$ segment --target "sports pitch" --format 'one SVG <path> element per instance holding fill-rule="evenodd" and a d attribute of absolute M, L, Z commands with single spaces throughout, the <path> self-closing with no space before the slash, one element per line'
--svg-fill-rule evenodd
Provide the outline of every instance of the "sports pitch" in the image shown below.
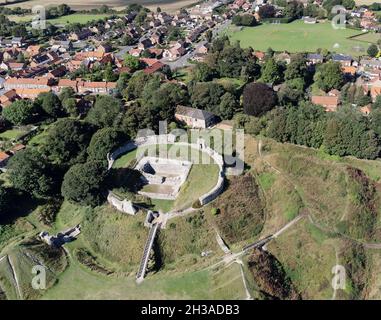
<path fill-rule="evenodd" d="M 302 21 L 295 21 L 288 24 L 265 24 L 255 27 L 247 27 L 237 31 L 237 27 L 232 26 L 227 31 L 228 36 L 233 40 L 239 40 L 243 47 L 252 47 L 256 50 L 265 50 L 270 47 L 274 50 L 278 51 L 299 52 L 314 52 L 320 48 L 341 53 L 357 56 L 365 54 L 371 42 L 367 42 L 374 39 L 373 34 L 366 34 L 372 36 L 349 38 L 363 34 L 357 30 L 347 29 L 335 30 L 329 22 L 313 24 L 306 24 Z"/>

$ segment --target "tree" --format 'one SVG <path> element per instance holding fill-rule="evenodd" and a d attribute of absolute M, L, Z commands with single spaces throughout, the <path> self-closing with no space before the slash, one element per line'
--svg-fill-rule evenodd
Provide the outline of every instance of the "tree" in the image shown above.
<path fill-rule="evenodd" d="M 211 30 L 207 30 L 205 34 L 206 41 L 209 43 L 211 43 L 213 39 L 213 32 Z"/>
<path fill-rule="evenodd" d="M 49 130 L 43 148 L 45 155 L 46 153 L 52 162 L 62 165 L 66 165 L 85 161 L 86 157 L 86 149 L 91 138 L 92 128 L 85 123 L 72 119 L 61 119 L 54 124 Z"/>
<path fill-rule="evenodd" d="M 120 41 L 121 41 L 121 45 L 126 46 L 130 46 L 136 43 L 136 42 L 135 38 L 131 37 L 129 34 L 125 34 Z"/>
<path fill-rule="evenodd" d="M 306 78 L 307 74 L 307 66 L 305 56 L 301 54 L 296 54 L 291 57 L 291 61 L 287 66 L 284 76 L 285 80 L 290 80 L 294 79 L 299 78 L 304 80 Z"/>
<path fill-rule="evenodd" d="M 273 58 L 269 58 L 262 69 L 262 72 L 261 81 L 265 83 L 277 84 L 281 82 L 283 77 L 281 68 Z"/>
<path fill-rule="evenodd" d="M 197 63 L 195 67 L 192 69 L 193 79 L 198 82 L 204 82 L 211 81 L 216 75 L 216 71 L 208 66 L 206 63 Z"/>
<path fill-rule="evenodd" d="M 103 77 L 104 81 L 109 82 L 114 82 L 118 80 L 119 76 L 114 72 L 113 67 L 111 63 L 108 63 L 104 71 L 103 72 Z"/>
<path fill-rule="evenodd" d="M 270 5 L 271 4 L 266 4 L 266 5 L 259 7 L 259 9 L 258 13 L 261 18 L 262 19 L 271 18 L 275 16 L 275 10 L 274 6 Z"/>
<path fill-rule="evenodd" d="M 372 106 L 373 109 L 381 109 L 381 95 L 378 95 L 376 98 L 376 99 Z"/>
<path fill-rule="evenodd" d="M 258 23 L 257 22 L 254 16 L 249 14 L 246 14 L 242 15 L 236 15 L 234 16 L 232 21 L 233 23 L 234 24 L 238 26 L 254 26 Z"/>
<path fill-rule="evenodd" d="M 369 120 L 358 113 L 353 112 L 349 109 L 344 112 L 332 115 L 331 119 L 328 122 L 324 137 L 324 145 L 327 151 L 331 154 L 342 156 L 351 155 L 359 158 L 374 159 L 378 157 L 381 149 L 378 138 L 374 131 L 370 129 Z"/>
<path fill-rule="evenodd" d="M 10 208 L 8 208 L 10 203 L 10 191 L 2 186 L 0 186 L 0 218 L 1 220 L 1 216 Z"/>
<path fill-rule="evenodd" d="M 121 101 L 117 99 L 110 96 L 98 96 L 94 105 L 90 110 L 87 115 L 86 120 L 90 123 L 99 127 L 112 127 L 118 115 L 121 113 L 122 109 Z"/>
<path fill-rule="evenodd" d="M 124 62 L 125 66 L 126 66 L 133 72 L 139 69 L 141 65 L 139 58 L 136 57 L 129 54 L 126 54 L 124 58 Z"/>
<path fill-rule="evenodd" d="M 14 102 L 9 106 L 3 109 L 2 114 L 4 118 L 5 119 L 14 125 L 23 125 L 28 124 L 32 122 L 34 118 L 35 109 L 33 104 L 31 101 L 27 100 L 19 100 Z"/>
<path fill-rule="evenodd" d="M 54 195 L 57 190 L 57 187 L 60 183 L 60 176 L 51 164 L 38 152 L 34 149 L 28 148 L 18 152 L 11 158 L 8 165 L 9 173 L 9 178 L 12 184 L 15 188 L 30 194 L 37 198 L 46 198 Z"/>
<path fill-rule="evenodd" d="M 242 26 L 255 26 L 257 23 L 256 19 L 253 15 L 249 14 L 244 14 L 243 16 L 242 14 L 241 22 Z"/>
<path fill-rule="evenodd" d="M 225 119 L 230 119 L 233 117 L 237 110 L 239 106 L 239 104 L 236 98 L 232 93 L 226 92 L 221 98 L 218 115 L 222 118 Z"/>
<path fill-rule="evenodd" d="M 64 87 L 61 91 L 59 95 L 59 98 L 61 101 L 62 102 L 67 99 L 76 97 L 75 96 L 75 92 L 73 88 L 71 87 Z"/>
<path fill-rule="evenodd" d="M 378 109 L 373 109 L 371 113 L 371 129 L 377 134 L 380 139 L 381 137 L 381 108 L 376 108 Z"/>
<path fill-rule="evenodd" d="M 91 161 L 84 164 L 77 164 L 71 167 L 65 175 L 64 178 L 61 189 L 62 196 L 71 202 L 77 203 L 84 205 L 96 206 L 101 204 L 104 200 L 104 184 L 107 173 L 103 163 L 98 161 Z"/>
<path fill-rule="evenodd" d="M 191 101 L 193 107 L 209 111 L 218 115 L 220 111 L 221 98 L 225 93 L 223 86 L 217 83 L 213 82 L 202 82 L 194 84 L 190 89 Z"/>
<path fill-rule="evenodd" d="M 154 120 L 149 126 L 155 130 L 158 129 L 158 122 L 162 120 L 166 120 L 170 122 L 174 120 L 175 109 L 177 105 L 185 105 L 188 101 L 188 96 L 186 91 L 180 85 L 173 83 L 166 83 L 161 85 L 158 89 L 153 91 L 151 97 L 143 103 L 149 108 L 149 114 L 150 118 Z M 146 91 L 146 86 L 144 90 Z"/>
<path fill-rule="evenodd" d="M 291 1 L 290 3 L 289 1 L 283 11 L 284 16 L 287 17 L 294 18 L 294 19 L 302 17 L 303 13 L 303 8 L 304 10 L 303 4 L 296 1 Z"/>
<path fill-rule="evenodd" d="M 350 10 L 354 8 L 355 6 L 355 1 L 353 0 L 343 0 L 342 3 L 342 5 L 346 8 L 344 9 Z"/>
<path fill-rule="evenodd" d="M 124 136 L 121 132 L 113 128 L 104 128 L 97 131 L 93 136 L 87 149 L 90 160 L 107 161 L 107 154 L 110 153 L 124 142 L 128 140 L 128 137 Z"/>
<path fill-rule="evenodd" d="M 370 57 L 376 57 L 379 51 L 377 46 L 376 44 L 372 44 L 368 47 L 367 52 Z"/>
<path fill-rule="evenodd" d="M 79 113 L 78 107 L 77 106 L 77 102 L 75 98 L 67 98 L 69 99 L 65 99 L 62 103 L 62 105 L 66 113 L 73 117 L 78 117 Z"/>
<path fill-rule="evenodd" d="M 63 110 L 61 102 L 57 95 L 52 92 L 46 92 L 48 93 L 43 93 L 38 95 L 36 102 L 37 104 L 41 106 L 42 110 L 48 115 L 52 117 L 56 118 L 63 115 Z"/>
<path fill-rule="evenodd" d="M 296 79 L 289 80 L 287 81 L 283 84 L 278 92 L 278 96 L 279 102 L 282 105 L 297 105 L 303 97 L 305 92 L 304 91 L 304 80 L 300 78 L 294 78 Z"/>
<path fill-rule="evenodd" d="M 128 83 L 127 89 L 126 91 L 129 100 L 133 100 L 141 97 L 143 90 L 142 90 L 144 87 L 152 77 L 152 76 L 147 74 L 142 71 L 139 71 L 134 73 Z"/>
<path fill-rule="evenodd" d="M 331 61 L 321 65 L 317 68 L 317 72 L 315 73 L 314 80 L 317 86 L 321 89 L 327 92 L 333 89 L 340 89 L 344 81 L 340 63 Z"/>
<path fill-rule="evenodd" d="M 249 115 L 258 116 L 262 115 L 273 108 L 276 104 L 277 101 L 276 96 L 273 90 L 265 84 L 261 83 L 251 83 L 246 85 L 244 89 L 243 96 L 243 102 L 244 112 Z"/>

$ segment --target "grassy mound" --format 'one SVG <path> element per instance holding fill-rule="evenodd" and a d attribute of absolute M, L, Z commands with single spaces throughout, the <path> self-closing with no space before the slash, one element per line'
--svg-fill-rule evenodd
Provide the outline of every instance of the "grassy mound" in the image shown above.
<path fill-rule="evenodd" d="M 212 251 L 211 257 L 219 255 L 220 251 L 216 241 L 216 234 L 212 227 L 208 222 L 203 213 L 199 212 L 188 216 L 176 218 L 168 222 L 166 228 L 159 233 L 158 240 L 158 247 L 164 269 L 182 269 L 187 268 L 210 261 L 210 257 L 201 257 L 201 252 L 206 251 Z"/>
<path fill-rule="evenodd" d="M 246 175 L 237 177 L 230 179 L 226 190 L 217 200 L 212 206 L 219 209 L 219 213 L 212 218 L 221 234 L 222 238 L 230 244 L 252 239 L 258 235 L 262 230 L 265 218 L 264 209 L 264 204 L 260 194 L 259 187 L 251 173 Z"/>
<path fill-rule="evenodd" d="M 116 269 L 127 271 L 135 271 L 140 261 L 145 243 L 148 233 L 148 229 L 143 226 L 145 215 L 139 214 L 136 216 L 130 216 L 119 212 L 110 207 L 105 205 L 87 213 L 83 225 L 83 234 L 84 240 L 94 254 L 99 255 L 110 263 Z"/>

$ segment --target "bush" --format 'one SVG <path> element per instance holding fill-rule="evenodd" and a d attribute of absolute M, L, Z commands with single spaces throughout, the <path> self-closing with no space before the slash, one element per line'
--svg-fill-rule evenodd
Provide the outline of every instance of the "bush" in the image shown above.
<path fill-rule="evenodd" d="M 221 211 L 217 208 L 212 208 L 211 210 L 211 214 L 214 216 L 218 215 L 220 212 Z"/>

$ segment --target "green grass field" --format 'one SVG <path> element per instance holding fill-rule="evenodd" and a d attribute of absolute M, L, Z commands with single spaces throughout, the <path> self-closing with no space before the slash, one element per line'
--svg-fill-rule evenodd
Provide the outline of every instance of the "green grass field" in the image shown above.
<path fill-rule="evenodd" d="M 363 54 L 367 49 L 369 45 L 367 41 L 372 42 L 375 40 L 371 33 L 358 40 L 349 38 L 361 33 L 358 31 L 350 29 L 337 30 L 333 29 L 330 23 L 306 24 L 301 21 L 295 21 L 288 24 L 265 24 L 255 27 L 245 27 L 241 31 L 237 31 L 237 28 L 232 26 L 227 32 L 231 39 L 240 41 L 243 47 L 252 47 L 257 50 L 265 50 L 270 47 L 274 50 L 278 51 L 301 52 L 315 52 L 318 48 L 323 48 L 340 53 L 350 54 L 356 56 Z"/>
<path fill-rule="evenodd" d="M 70 15 L 64 16 L 58 18 L 52 19 L 47 20 L 47 22 L 52 24 L 55 25 L 62 25 L 66 24 L 79 23 L 84 24 L 91 21 L 96 20 L 102 19 L 112 16 L 109 14 L 91 14 L 75 13 Z M 33 16 L 31 15 L 26 15 L 22 16 L 9 16 L 9 19 L 16 22 L 28 22 L 32 20 Z"/>
<path fill-rule="evenodd" d="M 26 133 L 25 131 L 16 129 L 10 129 L 12 130 L 8 130 L 2 133 L 0 133 L 0 140 L 2 140 L 11 141 L 16 140 L 24 134 Z"/>

